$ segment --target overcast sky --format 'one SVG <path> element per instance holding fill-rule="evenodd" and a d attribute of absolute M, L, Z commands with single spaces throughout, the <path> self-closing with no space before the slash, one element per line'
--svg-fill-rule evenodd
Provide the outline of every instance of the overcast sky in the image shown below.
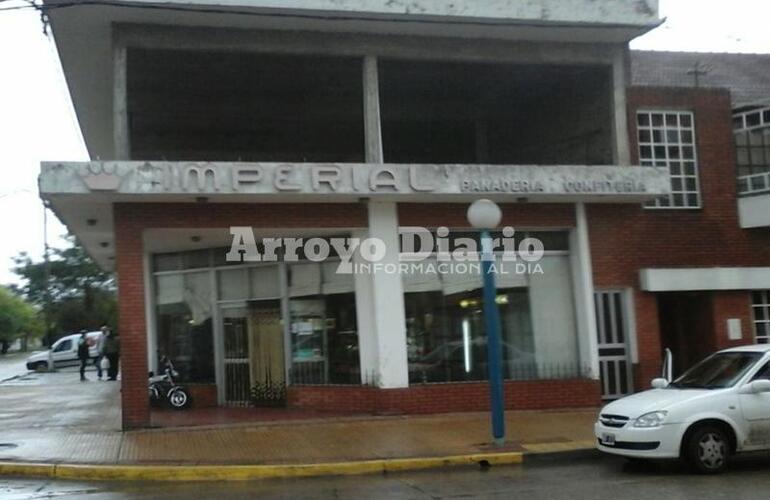
<path fill-rule="evenodd" d="M 3 230 L 0 246 L 0 283 L 16 282 L 16 278 L 10 270 L 13 256 L 24 250 L 38 259 L 43 253 L 43 209 L 37 194 L 36 178 L 41 160 L 88 160 L 52 41 L 43 35 L 39 15 L 32 11 L 0 11 L 0 170 L 2 174 L 0 185 L 0 220 Z M 666 24 L 631 43 L 633 48 L 661 50 L 770 53 L 770 0 L 660 0 L 661 15 L 667 18 Z M 54 216 L 50 216 L 48 234 L 52 245 L 65 230 Z M 16 0 L 0 0 L 0 8 L 18 4 Z"/>

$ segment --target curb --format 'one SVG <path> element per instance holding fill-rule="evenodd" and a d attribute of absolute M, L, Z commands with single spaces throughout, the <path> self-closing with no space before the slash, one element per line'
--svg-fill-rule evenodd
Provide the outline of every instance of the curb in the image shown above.
<path fill-rule="evenodd" d="M 528 464 L 532 464 L 545 462 L 562 461 L 588 460 L 601 458 L 603 455 L 600 451 L 595 448 L 576 448 L 576 449 L 557 451 L 550 451 L 531 453 L 533 452 L 526 453 L 526 460 Z"/>
<path fill-rule="evenodd" d="M 143 481 L 240 481 L 262 479 L 350 475 L 394 472 L 469 465 L 513 465 L 523 463 L 524 454 L 520 452 L 507 452 L 503 453 L 485 453 L 436 457 L 368 460 L 362 461 L 288 465 L 89 465 L 9 462 L 0 462 L 0 476 L 21 476 L 84 480 Z"/>

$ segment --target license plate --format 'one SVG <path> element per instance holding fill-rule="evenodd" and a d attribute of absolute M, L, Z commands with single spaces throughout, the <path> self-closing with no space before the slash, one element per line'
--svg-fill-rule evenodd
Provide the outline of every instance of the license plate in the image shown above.
<path fill-rule="evenodd" d="M 614 434 L 606 433 L 602 433 L 601 438 L 601 443 L 604 445 L 610 446 L 614 446 L 615 444 L 615 436 Z"/>

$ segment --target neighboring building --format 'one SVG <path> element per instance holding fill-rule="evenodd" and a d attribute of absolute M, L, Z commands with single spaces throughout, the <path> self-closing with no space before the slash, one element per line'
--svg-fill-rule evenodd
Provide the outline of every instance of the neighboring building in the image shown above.
<path fill-rule="evenodd" d="M 102 266 L 117 272 L 119 286 L 123 420 L 125 429 L 151 424 L 145 377 L 161 355 L 170 355 L 190 383 L 197 405 L 241 405 L 253 400 L 319 410 L 420 413 L 480 410 L 488 406 L 480 276 L 456 272 L 336 274 L 339 259 L 316 263 L 308 252 L 295 262 L 227 262 L 232 227 L 252 227 L 256 237 L 314 237 L 319 245 L 335 236 L 378 237 L 388 244 L 383 264 L 399 263 L 399 228 L 421 226 L 435 232 L 443 225 L 474 239 L 465 215 L 469 202 L 485 196 L 501 204 L 504 224 L 545 243 L 542 272 L 500 275 L 497 294 L 503 325 L 507 407 L 521 409 L 589 406 L 645 386 L 659 372 L 663 348 L 672 347 L 680 368 L 718 347 L 768 339 L 770 240 L 768 210 L 743 214 L 744 200 L 768 204 L 770 193 L 738 198 L 730 95 L 727 89 L 631 85 L 628 41 L 659 24 L 656 1 L 608 0 L 451 2 L 419 0 L 408 5 L 380 0 L 238 0 L 221 4 L 190 0 L 152 9 L 89 5 L 49 11 L 62 64 L 93 162 L 47 162 L 41 167 L 41 195 Z M 741 126 L 754 127 L 753 114 Z"/>

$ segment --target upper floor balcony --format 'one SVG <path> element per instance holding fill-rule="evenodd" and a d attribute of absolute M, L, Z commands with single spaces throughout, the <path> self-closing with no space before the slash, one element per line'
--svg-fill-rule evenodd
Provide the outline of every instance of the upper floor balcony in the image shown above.
<path fill-rule="evenodd" d="M 738 175 L 738 206 L 741 227 L 747 228 L 770 227 L 770 106 L 756 108 L 736 113 L 734 117 L 734 129 L 737 155 Z"/>
<path fill-rule="evenodd" d="M 393 57 L 377 58 L 366 81 L 364 58 L 352 56 L 208 51 L 128 49 L 126 75 L 127 154 L 124 159 L 182 161 L 307 162 L 359 163 L 366 161 L 409 164 L 606 165 L 615 164 L 615 120 L 611 66 L 598 64 L 493 63 L 411 59 Z M 367 158 L 366 126 L 380 127 L 382 158 Z M 376 100 L 376 108 L 366 115 L 365 93 Z"/>

